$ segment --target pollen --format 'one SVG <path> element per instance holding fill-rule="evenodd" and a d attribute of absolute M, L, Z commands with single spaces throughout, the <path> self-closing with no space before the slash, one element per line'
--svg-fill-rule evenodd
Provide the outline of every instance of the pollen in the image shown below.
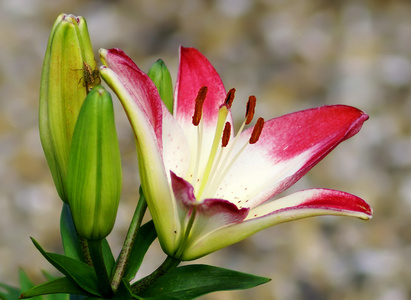
<path fill-rule="evenodd" d="M 258 141 L 261 134 L 262 130 L 264 126 L 264 119 L 260 117 L 257 121 L 254 127 L 250 138 L 249 141 L 250 144 L 254 144 Z"/>
<path fill-rule="evenodd" d="M 246 125 L 250 124 L 254 116 L 255 112 L 256 101 L 256 97 L 252 95 L 253 96 L 250 96 L 248 101 L 247 104 L 246 109 L 246 113 L 245 117 L 246 117 L 245 123 Z"/>
<path fill-rule="evenodd" d="M 237 89 L 233 88 L 231 89 L 230 89 L 226 96 L 225 103 L 228 107 L 230 109 L 234 100 L 236 90 Z"/>
<path fill-rule="evenodd" d="M 202 86 L 199 91 L 195 100 L 195 109 L 194 114 L 192 120 L 193 125 L 196 126 L 199 124 L 202 116 L 203 106 L 204 100 L 205 100 L 208 89 L 206 86 Z"/>
<path fill-rule="evenodd" d="M 231 131 L 231 124 L 228 122 L 226 122 L 225 125 L 223 132 L 222 143 L 222 147 L 226 147 L 230 139 Z"/>

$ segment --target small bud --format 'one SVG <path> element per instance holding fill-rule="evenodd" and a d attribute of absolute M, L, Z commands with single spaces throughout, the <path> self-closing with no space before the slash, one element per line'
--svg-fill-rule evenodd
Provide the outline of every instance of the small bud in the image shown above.
<path fill-rule="evenodd" d="M 87 28 L 84 18 L 65 14 L 61 14 L 54 23 L 49 39 L 43 65 L 40 93 L 39 124 L 40 130 L 40 136 L 43 148 L 58 194 L 63 201 L 67 202 L 66 183 L 67 165 L 72 136 L 80 108 L 91 87 L 99 85 L 100 79 Z"/>
<path fill-rule="evenodd" d="M 104 238 L 111 232 L 115 222 L 121 192 L 122 178 L 120 154 L 114 118 L 113 106 L 110 94 L 101 86 L 96 86 L 88 95 L 81 109 L 75 129 L 68 163 L 67 184 L 67 195 L 77 232 L 79 236 L 91 240 L 96 240 Z"/>
<path fill-rule="evenodd" d="M 172 115 L 173 111 L 173 90 L 171 76 L 168 69 L 164 63 L 160 58 L 153 64 L 148 73 L 148 75 L 152 81 L 153 81 L 157 88 L 160 96 L 166 106 Z"/>

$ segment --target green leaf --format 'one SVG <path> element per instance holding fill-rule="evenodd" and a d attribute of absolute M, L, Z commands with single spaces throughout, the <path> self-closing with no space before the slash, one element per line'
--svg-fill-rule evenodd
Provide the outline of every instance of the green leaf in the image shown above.
<path fill-rule="evenodd" d="M 67 294 L 52 294 L 54 295 L 49 295 L 47 298 L 47 300 L 67 300 L 69 299 L 69 295 Z M 42 271 L 42 272 L 45 278 L 49 281 L 51 281 L 56 279 L 58 278 L 54 276 L 43 270 Z"/>
<path fill-rule="evenodd" d="M 129 300 L 133 299 L 150 300 L 178 300 L 178 298 L 170 297 L 166 296 L 152 297 L 147 298 L 145 297 L 140 297 L 134 294 L 133 293 L 130 286 L 129 282 L 124 279 L 123 279 L 119 287 L 118 291 L 114 297 L 113 300 L 125 300 L 125 299 Z"/>
<path fill-rule="evenodd" d="M 270 281 L 270 279 L 249 274 L 207 265 L 189 265 L 177 268 L 160 278 L 148 289 L 142 292 L 140 296 L 147 297 L 156 297 L 165 296 L 174 297 L 181 300 L 185 300 L 192 299 L 211 292 L 227 290 L 248 289 Z"/>
<path fill-rule="evenodd" d="M 0 283 L 0 299 L 3 300 L 13 300 L 18 299 L 21 293 L 20 289 L 14 287 L 3 283 Z"/>
<path fill-rule="evenodd" d="M 35 239 L 31 238 L 33 242 L 36 247 L 47 260 L 57 269 L 62 273 L 75 282 L 82 288 L 89 293 L 94 295 L 101 296 L 101 295 L 98 291 L 98 284 L 96 275 L 94 269 L 88 265 L 72 258 L 57 254 L 44 251 Z"/>
<path fill-rule="evenodd" d="M 112 270 L 115 264 L 115 260 L 110 247 L 107 240 L 105 239 L 102 240 L 102 245 L 103 257 L 104 261 L 108 274 L 112 274 Z"/>
<path fill-rule="evenodd" d="M 91 295 L 86 292 L 76 284 L 66 277 L 58 278 L 34 287 L 28 290 L 22 294 L 22 298 L 30 298 L 36 296 L 50 294 L 54 294 L 61 293 L 70 294 Z"/>
<path fill-rule="evenodd" d="M 69 300 L 69 296 L 71 295 L 68 294 L 52 294 L 47 296 L 47 300 Z"/>
<path fill-rule="evenodd" d="M 135 241 L 133 245 L 126 270 L 124 276 L 125 279 L 130 280 L 134 278 L 139 268 L 148 249 L 157 236 L 156 230 L 155 230 L 153 221 L 150 221 L 145 224 L 139 228 Z"/>
<path fill-rule="evenodd" d="M 70 208 L 68 204 L 64 203 L 61 215 L 60 222 L 60 228 L 63 245 L 64 252 L 66 256 L 79 260 L 84 262 L 84 259 L 79 240 L 75 227 L 72 216 Z"/>
<path fill-rule="evenodd" d="M 79 295 L 69 295 L 69 300 L 85 300 L 86 298 L 85 296 Z"/>
<path fill-rule="evenodd" d="M 24 270 L 20 269 L 19 271 L 19 275 L 21 291 L 26 291 L 32 288 L 34 285 L 28 277 Z M 39 297 L 32 298 L 35 300 L 42 300 L 45 298 L 39 296 Z"/>
<path fill-rule="evenodd" d="M 62 211 L 61 218 L 60 227 L 64 250 L 65 255 L 74 259 L 84 262 L 84 257 L 81 248 L 79 240 L 72 217 L 70 208 L 68 204 L 64 203 Z M 103 251 L 104 259 L 108 271 L 111 272 L 115 262 L 114 258 L 109 245 L 105 238 L 102 242 Z"/>

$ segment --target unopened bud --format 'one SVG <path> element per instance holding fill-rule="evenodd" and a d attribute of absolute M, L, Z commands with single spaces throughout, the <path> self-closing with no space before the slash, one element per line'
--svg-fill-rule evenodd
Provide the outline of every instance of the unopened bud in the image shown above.
<path fill-rule="evenodd" d="M 92 87 L 99 84 L 100 79 L 87 28 L 84 18 L 65 14 L 61 14 L 54 23 L 49 39 L 43 65 L 40 93 L 39 124 L 41 141 L 45 154 L 58 194 L 63 201 L 67 202 L 66 183 L 67 166 L 71 142 L 74 129 L 80 109 L 85 98 Z"/>
<path fill-rule="evenodd" d="M 77 232 L 79 236 L 91 240 L 96 240 L 104 238 L 111 232 L 115 222 L 121 191 L 122 179 L 120 154 L 114 118 L 113 106 L 110 94 L 101 86 L 96 86 L 88 95 L 81 109 L 75 129 L 69 158 L 67 178 L 67 195 Z"/>
<path fill-rule="evenodd" d="M 164 63 L 160 58 L 153 64 L 148 73 L 148 75 L 153 82 L 156 86 L 160 96 L 162 100 L 172 115 L 173 111 L 173 90 L 171 76 L 168 69 Z"/>

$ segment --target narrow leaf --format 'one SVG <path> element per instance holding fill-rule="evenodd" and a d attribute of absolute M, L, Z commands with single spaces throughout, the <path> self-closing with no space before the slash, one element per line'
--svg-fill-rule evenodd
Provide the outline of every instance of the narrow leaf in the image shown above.
<path fill-rule="evenodd" d="M 102 243 L 102 247 L 104 262 L 107 269 L 108 274 L 111 274 L 113 268 L 115 264 L 115 260 L 110 247 L 107 240 L 103 238 Z"/>
<path fill-rule="evenodd" d="M 69 295 L 69 300 L 85 300 L 86 298 L 85 296 L 79 295 Z"/>
<path fill-rule="evenodd" d="M 22 292 L 31 289 L 34 285 L 28 277 L 24 270 L 20 269 L 19 273 L 19 277 L 21 290 Z M 42 300 L 45 298 L 39 296 L 39 297 L 32 298 L 35 300 Z"/>
<path fill-rule="evenodd" d="M 60 278 L 54 279 L 45 283 L 34 287 L 23 293 L 21 297 L 22 299 L 42 295 L 50 294 L 54 294 L 61 293 L 68 294 L 91 295 L 86 292 L 76 284 L 66 277 Z"/>
<path fill-rule="evenodd" d="M 60 224 L 60 228 L 63 245 L 65 255 L 72 258 L 76 259 L 80 261 L 84 261 L 84 260 L 80 245 L 79 240 L 74 224 L 70 208 L 68 204 L 64 203 L 61 215 Z"/>
<path fill-rule="evenodd" d="M 69 299 L 69 295 L 67 294 L 54 294 L 47 297 L 47 300 L 67 300 Z M 58 278 L 54 276 L 44 270 L 42 270 L 42 272 L 45 278 L 49 281 L 51 281 L 56 279 Z"/>
<path fill-rule="evenodd" d="M 185 300 L 192 299 L 211 292 L 227 290 L 248 289 L 270 281 L 270 279 L 249 274 L 207 265 L 189 265 L 177 268 L 163 276 L 148 289 L 141 293 L 144 298 L 149 297 L 156 297 L 165 296 L 174 297 L 181 300 Z"/>
<path fill-rule="evenodd" d="M 21 293 L 20 289 L 14 287 L 3 283 L 0 283 L 0 299 L 5 300 L 13 300 L 18 299 Z"/>
<path fill-rule="evenodd" d="M 101 296 L 101 295 L 98 291 L 97 278 L 93 268 L 86 264 L 72 258 L 57 254 L 44 251 L 35 239 L 31 238 L 33 242 L 36 247 L 47 260 L 57 269 L 62 273 L 75 282 L 82 288 L 89 293 L 94 295 Z"/>

